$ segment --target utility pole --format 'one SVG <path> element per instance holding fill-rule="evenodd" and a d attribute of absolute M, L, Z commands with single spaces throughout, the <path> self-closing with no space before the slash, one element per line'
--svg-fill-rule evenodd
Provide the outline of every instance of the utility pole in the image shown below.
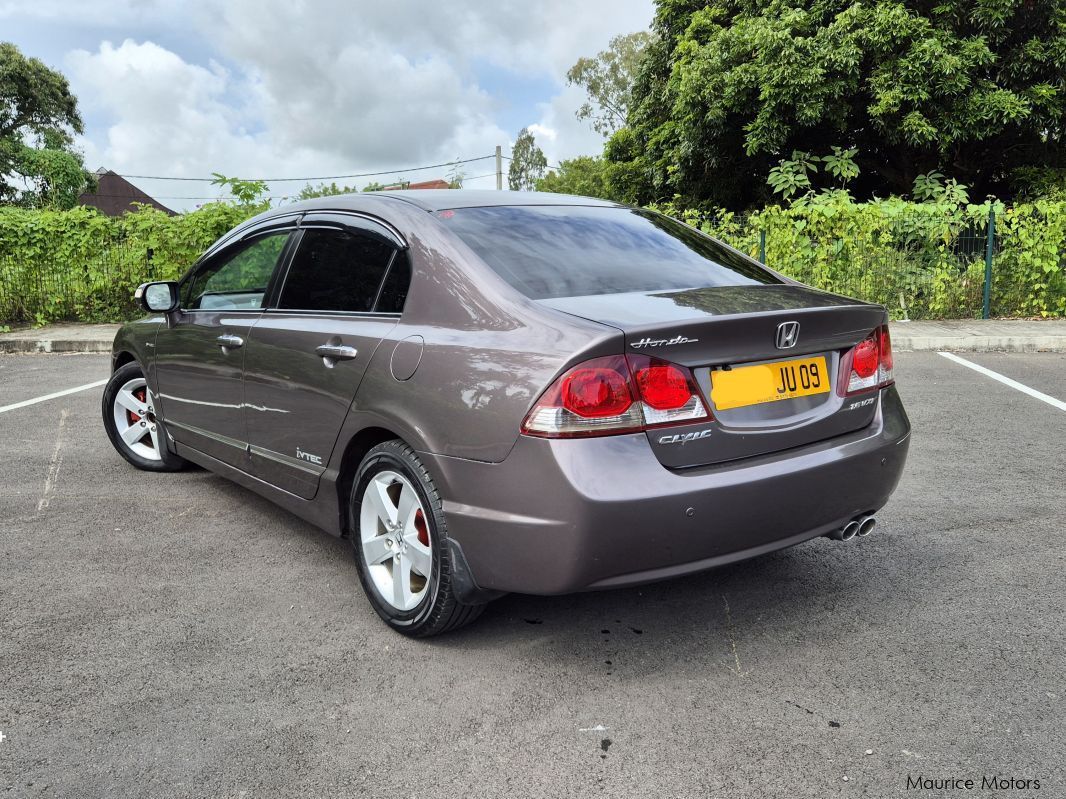
<path fill-rule="evenodd" d="M 503 190 L 502 154 L 502 147 L 498 144 L 495 149 L 496 169 L 496 190 Z"/>

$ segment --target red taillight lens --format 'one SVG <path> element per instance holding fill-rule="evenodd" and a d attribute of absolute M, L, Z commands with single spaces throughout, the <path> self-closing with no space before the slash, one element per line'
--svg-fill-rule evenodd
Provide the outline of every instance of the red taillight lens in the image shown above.
<path fill-rule="evenodd" d="M 642 355 L 599 357 L 574 367 L 557 379 L 536 403 L 523 422 L 522 432 L 528 435 L 558 438 L 635 432 L 652 426 L 708 420 L 710 416 L 691 373 L 687 368 Z"/>
<path fill-rule="evenodd" d="M 673 410 L 683 407 L 693 395 L 688 378 L 680 368 L 668 363 L 658 363 L 636 370 L 637 387 L 642 400 L 656 410 Z"/>
<path fill-rule="evenodd" d="M 879 342 L 876 333 L 862 341 L 853 349 L 852 370 L 861 378 L 868 378 L 876 374 L 879 362 Z"/>
<path fill-rule="evenodd" d="M 627 375 L 621 373 L 610 367 L 588 367 L 573 370 L 562 379 L 560 390 L 562 405 L 565 409 L 585 418 L 599 418 L 620 415 L 628 409 L 633 401 Z"/>
<path fill-rule="evenodd" d="M 841 380 L 839 384 L 844 396 L 887 385 L 893 382 L 891 341 L 887 325 L 882 325 L 852 348 L 842 359 Z"/>

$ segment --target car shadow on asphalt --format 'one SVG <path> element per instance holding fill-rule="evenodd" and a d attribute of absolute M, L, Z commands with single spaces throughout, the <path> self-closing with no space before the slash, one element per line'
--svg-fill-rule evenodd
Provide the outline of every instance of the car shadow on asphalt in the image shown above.
<path fill-rule="evenodd" d="M 473 625 L 420 643 L 442 649 L 489 649 L 525 642 L 524 657 L 541 653 L 545 659 L 585 658 L 591 654 L 615 652 L 604 666 L 614 666 L 620 652 L 655 654 L 648 662 L 661 662 L 661 654 L 676 658 L 695 657 L 710 646 L 720 653 L 722 668 L 742 674 L 746 669 L 742 643 L 757 640 L 776 643 L 782 656 L 812 640 L 847 639 L 849 632 L 864 633 L 881 625 L 891 624 L 933 602 L 923 578 L 952 557 L 948 549 L 919 547 L 905 529 L 905 521 L 888 513 L 870 538 L 842 544 L 820 537 L 794 547 L 694 575 L 633 587 L 558 596 L 507 595 L 491 603 Z M 351 602 L 362 607 L 366 625 L 381 624 L 362 594 L 349 543 L 326 533 L 226 479 L 205 474 L 201 479 L 257 517 L 276 520 L 272 525 L 256 525 L 255 534 L 284 537 L 279 544 L 298 545 L 334 562 L 338 577 L 351 584 Z"/>

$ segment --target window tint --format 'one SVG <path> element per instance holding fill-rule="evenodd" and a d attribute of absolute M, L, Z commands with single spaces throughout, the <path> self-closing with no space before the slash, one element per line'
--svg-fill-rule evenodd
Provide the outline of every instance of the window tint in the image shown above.
<path fill-rule="evenodd" d="M 498 206 L 439 211 L 437 216 L 506 281 L 530 298 L 537 299 L 705 287 L 776 283 L 781 281 L 765 269 L 706 236 L 670 218 L 648 211 L 623 208 L 579 206 Z"/>
<path fill-rule="evenodd" d="M 275 266 L 288 238 L 289 233 L 285 231 L 270 234 L 243 244 L 202 265 L 182 287 L 182 307 L 188 309 L 257 309 L 262 307 L 264 296 Z"/>
<path fill-rule="evenodd" d="M 399 313 L 403 310 L 411 278 L 411 268 L 406 252 L 400 251 L 396 255 L 389 269 L 375 310 L 384 313 Z"/>
<path fill-rule="evenodd" d="M 311 228 L 304 231 L 298 250 L 288 271 L 279 304 L 279 308 L 305 310 L 364 312 L 371 311 L 387 267 L 395 249 L 380 239 L 355 232 L 343 230 Z"/>

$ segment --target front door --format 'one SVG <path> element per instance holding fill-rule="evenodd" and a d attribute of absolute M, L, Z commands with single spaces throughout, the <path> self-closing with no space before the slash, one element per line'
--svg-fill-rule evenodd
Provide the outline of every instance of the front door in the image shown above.
<path fill-rule="evenodd" d="M 245 351 L 245 411 L 253 474 L 302 498 L 313 498 L 365 370 L 383 337 L 397 324 L 410 275 L 407 258 L 399 240 L 387 229 L 363 218 L 338 214 L 311 214 L 302 219 L 298 242 L 275 306 L 267 309 L 251 332 Z"/>
<path fill-rule="evenodd" d="M 172 315 L 168 325 L 160 328 L 156 336 L 155 381 L 162 414 L 169 434 L 177 441 L 238 468 L 248 469 L 247 437 L 244 425 L 242 375 L 246 344 L 252 327 L 260 317 L 274 272 L 281 259 L 292 230 L 273 230 L 238 241 L 202 262 L 181 284 L 181 309 Z"/>

